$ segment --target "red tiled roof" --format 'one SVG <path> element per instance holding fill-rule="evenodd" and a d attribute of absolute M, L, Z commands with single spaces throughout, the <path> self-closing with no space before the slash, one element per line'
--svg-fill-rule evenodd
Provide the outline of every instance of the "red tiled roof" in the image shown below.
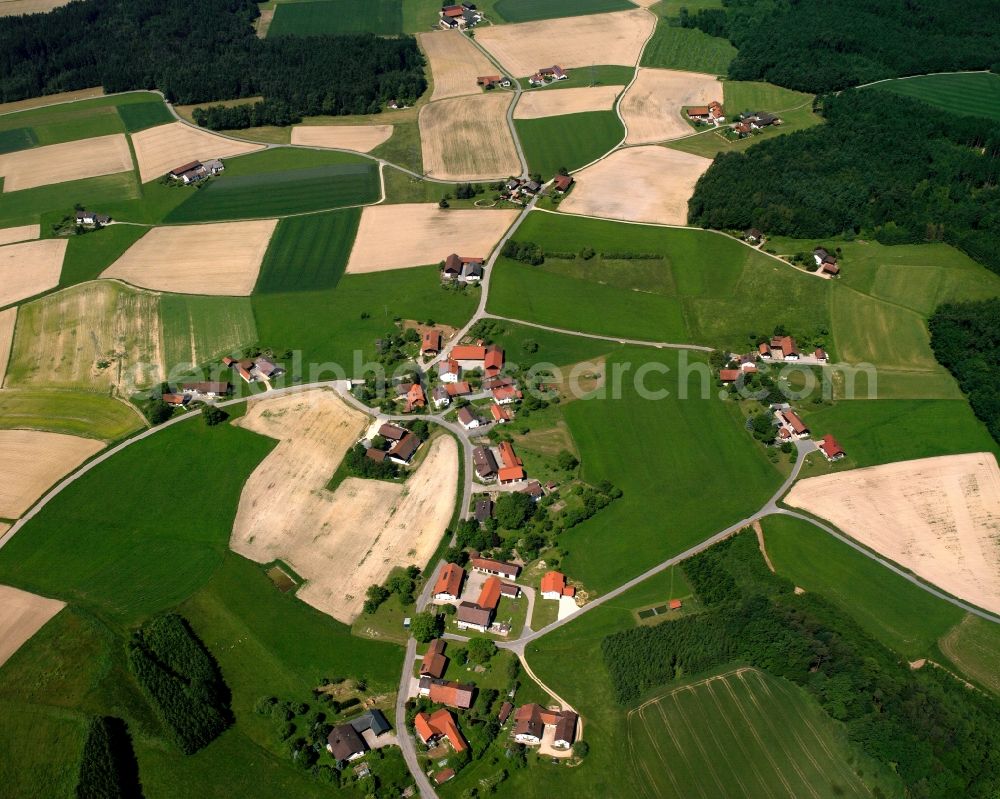
<path fill-rule="evenodd" d="M 554 185 L 557 190 L 564 191 L 574 182 L 574 177 L 567 175 L 556 175 L 554 179 Z"/>
<path fill-rule="evenodd" d="M 501 482 L 514 481 L 524 479 L 525 474 L 523 468 L 518 466 L 499 468 L 498 475 L 498 480 Z"/>
<path fill-rule="evenodd" d="M 831 434 L 825 434 L 819 446 L 826 456 L 828 458 L 832 458 L 837 456 L 846 454 L 841 446 Z"/>
<path fill-rule="evenodd" d="M 793 432 L 797 434 L 807 431 L 808 428 L 806 426 L 794 411 L 789 410 L 783 412 L 785 419 L 792 428 Z"/>
<path fill-rule="evenodd" d="M 522 392 L 512 386 L 504 386 L 493 390 L 492 393 L 493 398 L 498 402 L 507 399 L 522 399 Z"/>
<path fill-rule="evenodd" d="M 680 609 L 682 605 L 681 599 L 671 599 L 669 602 L 669 608 L 672 610 Z"/>
<path fill-rule="evenodd" d="M 734 382 L 738 380 L 741 374 L 741 369 L 722 369 L 720 372 L 720 379 L 724 382 Z"/>
<path fill-rule="evenodd" d="M 496 422 L 503 422 L 510 421 L 511 417 L 509 411 L 493 403 L 490 407 L 491 414 Z"/>
<path fill-rule="evenodd" d="M 429 697 L 431 702 L 449 705 L 455 707 L 466 709 L 472 706 L 474 686 L 461 684 L 456 682 L 438 681 L 432 681 L 430 688 Z M 436 725 L 432 715 L 431 723 Z"/>
<path fill-rule="evenodd" d="M 456 360 L 485 360 L 486 356 L 486 348 L 482 346 L 468 345 L 458 345 L 452 348 L 451 355 L 451 359 Z"/>
<path fill-rule="evenodd" d="M 465 740 L 460 731 L 457 723 L 453 715 L 447 710 L 441 709 L 430 715 L 428 720 L 431 726 L 449 739 L 449 741 L 456 752 L 464 751 L 467 747 Z"/>
<path fill-rule="evenodd" d="M 448 594 L 456 597 L 459 595 L 461 584 L 465 574 L 464 569 L 456 564 L 452 563 L 446 563 L 441 569 L 433 590 L 433 595 L 442 594 Z"/>
<path fill-rule="evenodd" d="M 484 583 L 479 596 L 477 603 L 480 607 L 495 610 L 499 602 L 501 594 L 501 582 L 499 577 L 495 576 L 490 576 Z"/>
<path fill-rule="evenodd" d="M 414 730 L 421 740 L 425 744 L 436 735 L 441 734 L 431 725 L 429 715 L 424 712 L 418 712 L 414 718 Z"/>
<path fill-rule="evenodd" d="M 523 465 L 522 461 L 516 454 L 512 446 L 509 442 L 505 441 L 500 443 L 499 448 L 500 457 L 505 467 L 511 468 L 515 467 L 519 467 Z"/>
<path fill-rule="evenodd" d="M 425 352 L 429 350 L 439 351 L 441 347 L 441 335 L 439 331 L 435 330 L 428 330 L 423 333 L 422 352 Z"/>
<path fill-rule="evenodd" d="M 541 581 L 541 589 L 542 593 L 555 592 L 562 594 L 566 586 L 565 576 L 561 573 L 556 571 L 550 571 L 545 574 Z"/>
<path fill-rule="evenodd" d="M 494 347 L 490 347 L 485 351 L 484 365 L 486 370 L 498 370 L 503 367 L 504 357 L 504 350 Z"/>

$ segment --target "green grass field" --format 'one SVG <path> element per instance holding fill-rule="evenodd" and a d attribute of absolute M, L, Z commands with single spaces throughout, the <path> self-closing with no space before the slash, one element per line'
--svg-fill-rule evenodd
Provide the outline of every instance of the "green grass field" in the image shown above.
<path fill-rule="evenodd" d="M 427 266 L 372 274 L 344 276 L 333 290 L 256 294 L 252 298 L 260 343 L 277 351 L 288 349 L 301 351 L 304 365 L 333 362 L 342 366 L 349 375 L 354 373 L 355 353 L 364 361 L 374 358 L 376 340 L 394 328 L 394 317 L 430 320 L 459 327 L 471 318 L 479 294 L 471 291 L 465 294 L 442 288 L 437 266 Z M 310 377 L 307 371 L 299 376 L 304 380 L 331 379 L 331 373 L 324 371 L 325 377 Z"/>
<path fill-rule="evenodd" d="M 776 571 L 807 591 L 821 594 L 839 606 L 871 635 L 910 660 L 931 656 L 936 641 L 966 615 L 958 608 L 933 596 L 807 522 L 793 517 L 769 516 L 762 523 L 767 550 Z"/>
<path fill-rule="evenodd" d="M 993 73 L 974 73 L 970 74 L 939 74 L 897 79 L 879 83 L 867 88 L 873 90 L 886 91 L 920 100 L 950 113 L 965 116 L 978 116 L 1000 121 L 1000 75 Z"/>
<path fill-rule="evenodd" d="M 996 667 L 1000 659 L 1000 626 L 969 614 L 962 621 L 939 641 L 939 647 L 951 662 L 966 676 L 995 693 L 1000 695 L 1000 674 Z"/>
<path fill-rule="evenodd" d="M 705 380 L 706 398 L 697 366 L 685 370 L 685 365 L 705 362 L 698 356 L 684 352 L 628 348 L 612 353 L 607 360 L 607 397 L 581 400 L 567 404 L 563 413 L 580 451 L 583 479 L 595 485 L 606 478 L 624 491 L 624 496 L 592 518 L 562 534 L 560 543 L 568 552 L 561 564 L 566 574 L 581 581 L 589 591 L 604 592 L 758 509 L 780 483 L 780 476 L 762 451 L 743 430 L 734 405 L 717 400 L 712 381 Z M 643 395 L 642 386 L 652 392 L 667 390 L 670 396 Z M 627 364 L 629 368 L 618 381 L 612 376 Z"/>
<path fill-rule="evenodd" d="M 596 111 L 526 120 L 516 120 L 515 125 L 531 172 L 541 174 L 546 181 L 562 168 L 573 170 L 578 169 L 613 149 L 624 137 L 626 131 L 614 111 Z"/>
<path fill-rule="evenodd" d="M 304 2 L 283 2 L 278 4 L 267 35 L 273 37 L 288 35 L 319 35 L 369 32 L 382 35 L 397 34 L 403 31 L 403 4 L 398 0 L 375 0 L 365 3 L 358 3 L 347 0 L 308 0 Z"/>
<path fill-rule="evenodd" d="M 132 133 L 162 124 L 174 121 L 174 117 L 162 101 L 158 100 L 119 106 L 117 110 L 127 132 Z"/>
<path fill-rule="evenodd" d="M 737 51 L 726 39 L 710 36 L 697 28 L 683 28 L 674 26 L 661 19 L 657 24 L 654 34 L 643 52 L 640 65 L 644 67 L 682 70 L 706 73 L 714 75 L 725 75 Z"/>
<path fill-rule="evenodd" d="M 788 89 L 764 82 L 742 81 L 723 81 L 724 102 L 727 118 L 735 118 L 738 113 L 768 111 L 776 114 L 805 106 L 811 108 L 813 95 Z"/>
<path fill-rule="evenodd" d="M 828 324 L 825 297 L 829 284 L 785 267 L 729 238 L 702 231 L 669 229 L 535 212 L 517 230 L 516 241 L 534 241 L 550 252 L 579 252 L 585 247 L 613 254 L 622 250 L 659 256 L 653 259 L 629 260 L 596 258 L 571 260 L 551 258 L 537 268 L 501 258 L 492 277 L 489 311 L 502 315 L 569 329 L 649 340 L 745 348 L 749 331 L 769 332 L 779 322 L 792 329 L 809 330 Z"/>
<path fill-rule="evenodd" d="M 671 691 L 646 703 L 628 713 L 628 742 L 633 769 L 645 797 L 736 796 L 811 797 L 869 797 L 871 792 L 852 770 L 844 734 L 802 689 L 750 668 L 726 673 Z"/>
<path fill-rule="evenodd" d="M 21 127 L 0 131 L 0 154 L 13 152 L 33 147 L 37 143 L 37 139 L 32 128 Z"/>
<path fill-rule="evenodd" d="M 492 342 L 504 350 L 507 363 L 515 362 L 525 366 L 542 363 L 549 363 L 559 366 L 567 366 L 587 360 L 592 360 L 618 349 L 621 346 L 613 342 L 551 332 L 505 321 L 498 321 L 502 332 L 491 337 Z M 529 352 L 526 343 L 538 347 Z"/>
<path fill-rule="evenodd" d="M 145 227 L 134 225 L 114 225 L 101 229 L 70 237 L 68 243 L 59 285 L 62 288 L 95 279 L 133 244 L 148 231 Z"/>
<path fill-rule="evenodd" d="M 6 389 L 0 393 L 0 428 L 27 428 L 97 438 L 110 441 L 118 440 L 143 427 L 143 422 L 138 413 L 123 402 L 100 394 L 70 391 L 44 390 L 24 390 Z"/>
<path fill-rule="evenodd" d="M 495 12 L 506 22 L 515 23 L 545 19 L 575 16 L 631 9 L 634 5 L 626 0 L 498 0 L 494 5 Z"/>
<path fill-rule="evenodd" d="M 3 194 L 4 200 L 0 205 L 0 226 L 4 227 L 39 222 L 43 214 L 55 210 L 61 211 L 60 215 L 73 212 L 74 205 L 78 203 L 88 208 L 98 208 L 103 211 L 141 197 L 141 191 L 134 171 L 45 186 Z"/>
<path fill-rule="evenodd" d="M 163 294 L 160 299 L 160 314 L 166 373 L 180 374 L 188 367 L 214 363 L 224 355 L 231 355 L 256 342 L 257 332 L 250 298 Z"/>
<path fill-rule="evenodd" d="M 360 218 L 360 209 L 348 209 L 329 213 L 283 219 L 278 224 L 263 261 L 255 290 L 259 293 L 273 293 L 333 289 L 340 280 L 351 251 Z"/>

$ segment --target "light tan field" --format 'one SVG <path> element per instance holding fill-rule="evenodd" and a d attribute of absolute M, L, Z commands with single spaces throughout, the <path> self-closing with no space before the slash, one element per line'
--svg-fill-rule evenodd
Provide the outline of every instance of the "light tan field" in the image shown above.
<path fill-rule="evenodd" d="M 784 502 L 830 521 L 846 534 L 945 591 L 993 613 L 1000 613 L 1000 469 L 992 453 L 976 453 L 914 460 L 808 478 L 796 483 Z"/>
<path fill-rule="evenodd" d="M 353 150 L 366 153 L 388 140 L 392 136 L 393 125 L 296 125 L 291 132 L 291 144 L 318 147 Z"/>
<path fill-rule="evenodd" d="M 0 173 L 4 178 L 3 192 L 7 193 L 52 184 L 130 171 L 133 167 L 127 139 L 122 133 L 33 148 L 0 155 Z"/>
<path fill-rule="evenodd" d="M 65 253 L 68 243 L 68 239 L 48 239 L 14 244 L 0 247 L 0 306 L 7 305 L 35 295 L 52 288 L 58 285 Z"/>
<path fill-rule="evenodd" d="M 264 145 L 237 141 L 213 134 L 178 121 L 144 130 L 131 135 L 140 173 L 140 180 L 144 183 L 162 176 L 171 170 L 190 161 L 229 157 L 256 151 L 262 149 Z"/>
<path fill-rule="evenodd" d="M 666 224 L 686 224 L 689 200 L 698 179 L 713 162 L 709 159 L 656 146 L 623 149 L 575 174 L 576 185 L 560 204 L 560 211 L 606 218 Z"/>
<path fill-rule="evenodd" d="M 134 285 L 155 290 L 189 294 L 243 296 L 250 295 L 256 282 L 262 260 L 277 223 L 277 219 L 192 225 L 155 227 L 140 239 L 100 276 L 107 278 L 117 278 Z"/>
<path fill-rule="evenodd" d="M 486 258 L 519 213 L 515 210 L 442 210 L 435 203 L 368 206 L 363 209 L 358 231 L 346 269 L 346 273 L 364 273 L 438 263 L 451 254 Z"/>
<path fill-rule="evenodd" d="M 0 228 L 0 245 L 4 245 L 31 240 L 38 239 L 40 235 L 40 225 L 37 224 L 6 228 Z"/>
<path fill-rule="evenodd" d="M 347 624 L 360 612 L 368 585 L 382 582 L 393 567 L 414 564 L 424 567 L 440 540 L 454 509 L 458 465 L 457 446 L 449 436 L 437 438 L 423 463 L 404 484 L 346 478 L 333 493 L 324 489 L 347 451 L 370 423 L 370 418 L 348 406 L 334 392 L 317 390 L 280 398 L 252 402 L 238 425 L 281 441 L 250 477 L 244 487 L 229 546 L 235 551 L 260 563 L 282 558 L 308 582 L 297 593 L 301 599 Z"/>
<path fill-rule="evenodd" d="M 0 387 L 2 387 L 12 346 L 16 321 L 17 308 L 10 308 L 0 312 Z"/>
<path fill-rule="evenodd" d="M 656 16 L 642 8 L 616 12 L 476 28 L 476 41 L 484 47 L 515 77 L 529 76 L 542 67 L 558 65 L 564 68 L 584 67 L 596 64 L 633 66 L 637 63 L 644 43 L 656 24 Z"/>
<path fill-rule="evenodd" d="M 636 79 L 622 99 L 619 110 L 627 127 L 626 144 L 637 144 L 663 141 L 689 135 L 695 132 L 682 116 L 681 107 L 696 105 L 705 105 L 714 100 L 723 101 L 723 89 L 721 83 L 713 76 L 697 73 L 656 69 L 640 69 Z"/>
<path fill-rule="evenodd" d="M 67 4 L 70 0 L 0 0 L 0 17 L 41 13 L 47 12 L 59 7 Z M 0 665 L 4 659 L 0 658 Z"/>
<path fill-rule="evenodd" d="M 544 89 L 527 92 L 522 95 L 514 111 L 514 119 L 533 119 L 551 116 L 585 112 L 612 110 L 615 99 L 625 86 L 595 86 L 564 89 Z"/>
<path fill-rule="evenodd" d="M 0 667 L 4 664 L 15 652 L 65 606 L 64 602 L 39 596 L 8 586 L 0 586 Z"/>
<path fill-rule="evenodd" d="M 93 281 L 51 294 L 20 307 L 6 381 L 9 387 L 39 387 L 68 388 L 107 392 L 113 385 L 126 394 L 136 387 L 147 386 L 163 379 L 163 348 L 161 339 L 158 295 L 131 289 L 113 282 Z"/>
<path fill-rule="evenodd" d="M 0 517 L 14 519 L 20 517 L 46 490 L 85 460 L 105 447 L 103 442 L 70 435 L 29 430 L 0 430 Z"/>
<path fill-rule="evenodd" d="M 465 35 L 457 31 L 442 31 L 419 33 L 417 38 L 428 59 L 431 68 L 433 83 L 432 101 L 466 95 L 474 95 L 483 92 L 476 79 L 480 76 L 497 74 L 497 69 Z"/>
<path fill-rule="evenodd" d="M 521 172 L 521 167 L 505 116 L 512 97 L 511 93 L 494 91 L 483 95 L 448 99 L 432 103 L 420 108 L 419 125 L 424 167 L 428 176 L 439 179 L 462 181 L 504 178 Z"/>
<path fill-rule="evenodd" d="M 0 104 L 0 114 L 4 114 L 29 109 L 84 99 L 90 99 L 104 96 L 103 87 L 98 86 L 84 89 L 48 95 Z"/>

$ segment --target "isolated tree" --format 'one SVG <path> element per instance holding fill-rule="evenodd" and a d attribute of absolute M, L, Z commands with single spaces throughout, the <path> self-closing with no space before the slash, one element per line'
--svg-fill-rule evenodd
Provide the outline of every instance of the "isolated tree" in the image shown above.
<path fill-rule="evenodd" d="M 570 471 L 574 469 L 579 465 L 579 461 L 572 453 L 567 450 L 562 450 L 557 457 L 557 461 L 559 468 L 566 471 Z"/>
<path fill-rule="evenodd" d="M 207 404 L 202 407 L 202 416 L 207 426 L 215 426 L 225 421 L 228 417 L 228 413 L 222 409 L 216 406 Z"/>
<path fill-rule="evenodd" d="M 471 662 L 477 664 L 485 664 L 493 657 L 497 650 L 497 648 L 493 641 L 486 638 L 478 637 L 470 640 L 467 645 L 468 657 Z"/>
<path fill-rule="evenodd" d="M 418 642 L 426 643 L 439 636 L 444 632 L 444 621 L 442 617 L 435 613 L 429 612 L 421 612 L 412 617 L 410 630 L 412 634 Z"/>

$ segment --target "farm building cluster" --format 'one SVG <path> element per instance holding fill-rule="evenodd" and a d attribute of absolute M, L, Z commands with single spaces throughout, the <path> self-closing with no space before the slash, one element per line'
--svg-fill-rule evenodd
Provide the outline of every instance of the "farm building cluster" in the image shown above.
<path fill-rule="evenodd" d="M 415 433 L 403 427 L 390 423 L 386 423 L 379 426 L 376 434 L 359 442 L 365 447 L 365 454 L 367 458 L 378 463 L 388 461 L 398 466 L 408 466 L 423 442 Z"/>
<path fill-rule="evenodd" d="M 448 255 L 442 263 L 441 272 L 442 279 L 448 281 L 460 281 L 466 283 L 478 283 L 483 277 L 485 259 L 478 256 L 463 256 L 453 253 Z"/>
<path fill-rule="evenodd" d="M 505 88 L 509 88 L 513 85 L 510 77 L 499 75 L 489 75 L 487 76 L 477 76 L 477 84 L 486 90 L 491 90 L 498 87 Z"/>
<path fill-rule="evenodd" d="M 555 65 L 547 67 L 543 67 L 537 70 L 533 75 L 528 78 L 529 85 L 533 87 L 537 87 L 564 80 L 569 79 L 569 74 L 558 65 Z"/>
<path fill-rule="evenodd" d="M 521 589 L 514 581 L 520 573 L 521 567 L 515 564 L 475 556 L 470 561 L 470 570 L 477 575 L 485 575 L 485 579 L 466 580 L 466 570 L 453 562 L 442 566 L 432 590 L 431 598 L 436 602 L 453 604 L 457 602 L 455 618 L 457 628 L 462 631 L 472 630 L 506 636 L 511 632 L 510 624 L 495 620 L 502 596 L 515 600 L 521 597 Z"/>
<path fill-rule="evenodd" d="M 749 112 L 741 114 L 731 126 L 731 130 L 736 134 L 738 138 L 745 138 L 774 125 L 779 125 L 783 122 L 777 115 L 767 112 Z"/>
<path fill-rule="evenodd" d="M 815 272 L 827 278 L 839 277 L 840 269 L 836 256 L 832 254 L 822 247 L 816 247 L 813 252 L 813 259 L 815 263 Z"/>
<path fill-rule="evenodd" d="M 450 5 L 442 6 L 439 13 L 439 26 L 446 30 L 462 30 L 475 27 L 484 17 L 475 4 L 469 3 L 463 3 L 459 5 Z"/>
<path fill-rule="evenodd" d="M 169 178 L 182 184 L 187 185 L 193 184 L 210 177 L 218 175 L 224 171 L 224 163 L 218 159 L 210 159 L 203 162 L 198 160 L 192 161 L 171 170 L 168 174 Z"/>
<path fill-rule="evenodd" d="M 227 356 L 222 359 L 223 366 L 233 370 L 247 383 L 262 382 L 269 385 L 272 379 L 281 375 L 284 370 L 266 357 L 262 356 L 251 358 L 237 359 Z"/>
<path fill-rule="evenodd" d="M 725 112 L 722 104 L 718 101 L 713 101 L 705 106 L 691 106 L 686 109 L 686 117 L 691 121 L 700 124 L 711 124 L 717 126 L 725 122 Z"/>
<path fill-rule="evenodd" d="M 392 727 L 381 710 L 374 708 L 356 718 L 336 726 L 328 733 L 326 749 L 336 762 L 339 769 L 361 758 L 371 750 L 387 745 L 396 743 L 395 737 L 390 734 Z"/>

